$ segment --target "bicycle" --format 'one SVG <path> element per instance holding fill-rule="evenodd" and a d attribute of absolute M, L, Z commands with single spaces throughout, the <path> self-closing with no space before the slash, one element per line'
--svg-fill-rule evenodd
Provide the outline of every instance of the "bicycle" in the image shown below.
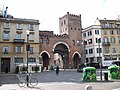
<path fill-rule="evenodd" d="M 18 80 L 18 85 L 21 87 L 23 87 L 28 83 L 33 87 L 37 85 L 38 84 L 38 80 L 35 78 L 31 78 L 31 74 L 28 75 L 29 81 L 27 83 L 27 74 L 18 74 L 16 75 L 19 81 Z"/>

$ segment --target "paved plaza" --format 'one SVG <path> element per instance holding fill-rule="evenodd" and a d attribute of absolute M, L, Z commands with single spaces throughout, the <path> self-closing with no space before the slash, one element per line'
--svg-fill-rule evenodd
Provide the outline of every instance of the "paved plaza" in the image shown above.
<path fill-rule="evenodd" d="M 37 78 L 39 82 L 37 86 L 33 87 L 29 87 L 25 86 L 26 87 L 19 87 L 17 83 L 18 79 L 17 80 L 16 74 L 0 74 L 0 90 L 85 90 L 85 87 L 88 85 L 92 86 L 92 90 L 120 90 L 120 80 L 112 81 L 103 81 L 105 80 L 101 81 L 98 79 L 100 79 L 99 76 L 99 71 L 97 71 L 97 80 L 99 81 L 95 82 L 83 82 L 82 79 L 82 73 L 75 72 L 77 71 L 75 70 L 64 70 L 60 71 L 60 72 L 58 76 L 55 73 L 55 71 L 45 71 L 41 73 L 36 73 L 32 75 L 32 77 L 36 77 Z M 103 77 L 104 79 L 104 76 Z"/>

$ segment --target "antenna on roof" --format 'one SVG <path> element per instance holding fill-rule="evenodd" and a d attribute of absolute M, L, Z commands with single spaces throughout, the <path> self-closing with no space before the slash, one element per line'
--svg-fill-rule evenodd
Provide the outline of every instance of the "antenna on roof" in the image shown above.
<path fill-rule="evenodd" d="M 8 7 L 6 7 L 6 10 L 4 12 L 4 17 L 7 17 L 7 11 Z"/>
<path fill-rule="evenodd" d="M 2 4 L 3 2 L 2 6 L 3 10 L 2 9 L 3 13 L 3 17 L 7 17 L 7 11 L 8 7 L 7 6 L 5 10 L 4 7 L 4 0 L 3 0 Z"/>
<path fill-rule="evenodd" d="M 4 0 L 3 1 L 3 8 L 2 6 L 3 10 L 2 9 L 3 12 L 3 18 L 4 16 Z"/>

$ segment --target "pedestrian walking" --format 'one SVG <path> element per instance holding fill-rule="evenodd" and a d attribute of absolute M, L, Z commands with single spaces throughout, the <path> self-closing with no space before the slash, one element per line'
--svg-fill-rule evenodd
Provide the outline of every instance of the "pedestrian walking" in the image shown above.
<path fill-rule="evenodd" d="M 59 72 L 59 66 L 57 66 L 56 69 L 56 73 L 58 76 Z"/>

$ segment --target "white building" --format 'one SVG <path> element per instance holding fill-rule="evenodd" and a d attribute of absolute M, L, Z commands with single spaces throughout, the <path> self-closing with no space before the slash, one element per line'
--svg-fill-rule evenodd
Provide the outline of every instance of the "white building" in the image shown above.
<path fill-rule="evenodd" d="M 102 46 L 101 41 L 102 43 L 101 38 L 101 27 L 99 22 L 98 21 L 97 19 L 95 23 L 95 24 L 86 28 L 82 31 L 82 35 L 84 43 L 84 45 L 85 51 L 84 49 L 86 56 L 85 54 L 86 62 L 87 63 L 99 63 L 99 62 L 102 58 Z M 99 40 L 100 38 L 100 42 L 99 44 Z"/>

